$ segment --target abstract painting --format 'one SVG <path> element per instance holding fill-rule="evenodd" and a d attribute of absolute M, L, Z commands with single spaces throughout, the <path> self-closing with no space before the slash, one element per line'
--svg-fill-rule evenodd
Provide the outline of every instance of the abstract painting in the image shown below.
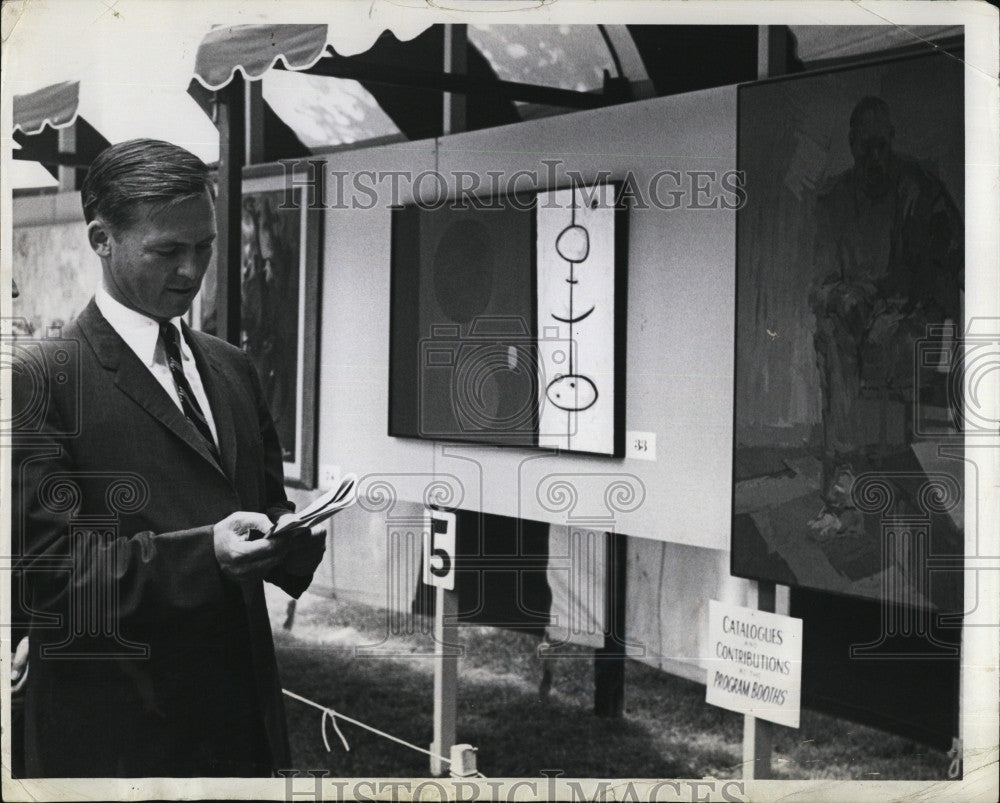
<path fill-rule="evenodd" d="M 414 205 L 393 210 L 389 435 L 429 439 L 555 449 L 620 457 L 624 448 L 625 226 L 614 183 L 599 184 L 493 199 L 483 204 L 426 209 Z"/>
<path fill-rule="evenodd" d="M 537 208 L 537 284 L 540 373 L 544 399 L 540 399 L 539 446 L 607 454 L 615 454 L 615 341 L 616 299 L 614 186 L 601 184 L 591 188 L 571 188 L 539 194 Z"/>

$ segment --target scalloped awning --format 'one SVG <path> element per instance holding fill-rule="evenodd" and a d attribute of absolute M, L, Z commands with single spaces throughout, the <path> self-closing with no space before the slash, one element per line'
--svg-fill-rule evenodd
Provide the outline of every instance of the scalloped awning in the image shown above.
<path fill-rule="evenodd" d="M 30 93 L 13 97 L 13 130 L 28 135 L 39 134 L 47 125 L 53 129 L 60 129 L 72 125 L 77 118 L 79 102 L 79 89 L 80 85 L 78 81 L 68 81 L 47 86 Z"/>
<path fill-rule="evenodd" d="M 61 167 L 76 168 L 75 178 L 66 177 L 67 183 L 82 178 L 80 170 L 90 164 L 99 152 L 110 145 L 108 140 L 90 124 L 80 110 L 80 81 L 68 81 L 43 87 L 33 92 L 13 96 L 13 138 L 16 145 L 13 152 L 14 159 L 25 165 L 30 162 L 37 162 L 54 178 L 59 178 Z M 70 137 L 62 137 L 63 130 L 70 132 Z"/>
<path fill-rule="evenodd" d="M 280 60 L 289 70 L 306 70 L 322 58 L 328 44 L 336 53 L 345 56 L 356 55 L 368 50 L 385 30 L 390 30 L 401 41 L 412 39 L 431 26 L 429 22 L 421 25 L 394 26 L 387 29 L 372 26 L 335 31 L 325 24 L 248 25 L 220 26 L 211 30 L 203 39 L 197 51 L 194 76 L 206 89 L 217 90 L 228 84 L 238 70 L 249 80 L 259 80 Z"/>
<path fill-rule="evenodd" d="M 207 89 L 216 90 L 226 86 L 239 69 L 248 80 L 261 79 L 280 58 L 290 70 L 305 70 L 321 59 L 327 44 L 327 25 L 259 25 L 221 26 L 210 31 L 200 43 L 196 57 L 195 76 Z"/>

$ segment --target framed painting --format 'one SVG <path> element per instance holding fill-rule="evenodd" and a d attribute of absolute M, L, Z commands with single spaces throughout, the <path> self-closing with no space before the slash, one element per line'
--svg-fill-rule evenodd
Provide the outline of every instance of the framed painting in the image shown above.
<path fill-rule="evenodd" d="M 741 85 L 738 95 L 738 167 L 744 174 L 747 203 L 738 211 L 732 569 L 734 575 L 923 608 L 961 609 L 961 572 L 932 571 L 933 562 L 963 555 L 962 390 L 953 370 L 964 319 L 964 119 L 962 62 L 948 54 L 936 53 Z"/>
<path fill-rule="evenodd" d="M 255 367 L 282 446 L 286 485 L 310 489 L 316 487 L 316 440 L 320 275 L 322 231 L 322 210 L 310 209 L 301 189 L 294 190 L 294 205 L 285 208 L 284 174 L 276 171 L 272 174 L 243 179 L 241 271 L 241 344 Z M 215 333 L 215 270 L 209 269 L 198 304 L 191 311 L 203 331 Z"/>
<path fill-rule="evenodd" d="M 553 449 L 608 456 L 624 454 L 624 370 L 626 283 L 625 217 L 613 182 L 484 200 L 480 203 L 431 209 L 414 205 L 393 209 L 389 414 L 389 435 L 425 439 Z"/>

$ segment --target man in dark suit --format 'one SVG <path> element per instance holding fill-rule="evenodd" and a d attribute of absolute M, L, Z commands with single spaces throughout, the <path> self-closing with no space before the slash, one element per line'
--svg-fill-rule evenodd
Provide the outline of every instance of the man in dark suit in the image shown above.
<path fill-rule="evenodd" d="M 252 364 L 241 350 L 181 323 L 207 270 L 216 234 L 212 183 L 205 164 L 185 150 L 161 141 L 137 140 L 107 148 L 93 163 L 81 191 L 90 245 L 102 262 L 103 284 L 82 314 L 57 337 L 26 343 L 12 373 L 15 417 L 12 532 L 23 588 L 13 606 L 29 618 L 30 648 L 24 752 L 28 777 L 267 776 L 289 764 L 287 734 L 262 580 L 267 579 L 297 598 L 308 585 L 325 548 L 322 535 L 302 530 L 280 541 L 258 537 L 292 507 L 285 498 L 280 446 Z"/>

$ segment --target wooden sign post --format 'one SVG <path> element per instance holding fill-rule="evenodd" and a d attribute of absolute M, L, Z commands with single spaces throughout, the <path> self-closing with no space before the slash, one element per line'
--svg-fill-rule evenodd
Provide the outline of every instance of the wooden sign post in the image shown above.
<path fill-rule="evenodd" d="M 774 723 L 745 713 L 744 718 L 743 753 L 743 780 L 766 779 L 772 778 L 772 762 Z M 776 587 L 773 582 L 757 581 L 757 609 L 768 612 L 775 612 Z"/>
<path fill-rule="evenodd" d="M 431 745 L 430 773 L 439 776 L 449 771 L 440 757 L 449 754 L 456 740 L 457 679 L 459 654 L 457 632 L 458 594 L 455 590 L 455 571 L 456 513 L 429 509 L 426 515 L 423 582 L 436 588 L 434 633 L 435 647 L 433 701 L 433 741 Z"/>

